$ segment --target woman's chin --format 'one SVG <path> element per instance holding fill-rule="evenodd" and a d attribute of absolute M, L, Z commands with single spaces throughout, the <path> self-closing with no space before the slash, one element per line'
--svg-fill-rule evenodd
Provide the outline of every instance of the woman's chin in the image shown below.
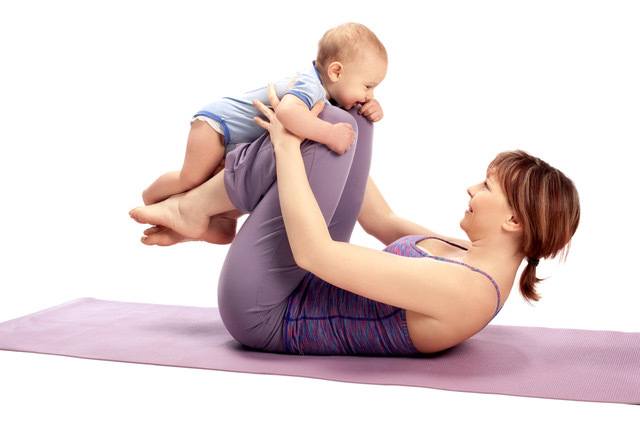
<path fill-rule="evenodd" d="M 463 217 L 460 219 L 459 223 L 460 227 L 464 230 L 465 227 L 464 222 L 465 222 L 468 215 L 466 212 Z"/>

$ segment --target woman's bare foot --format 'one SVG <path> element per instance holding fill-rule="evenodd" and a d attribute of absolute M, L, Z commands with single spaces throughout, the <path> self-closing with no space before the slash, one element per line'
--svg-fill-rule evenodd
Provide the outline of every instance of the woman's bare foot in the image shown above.
<path fill-rule="evenodd" d="M 163 226 L 153 226 L 144 230 L 144 236 L 141 237 L 141 242 L 147 245 L 151 245 L 168 246 L 183 242 L 199 240 L 192 238 L 188 238 L 170 229 Z"/>
<path fill-rule="evenodd" d="M 197 208 L 190 208 L 189 204 L 184 200 L 186 194 L 182 193 L 173 195 L 165 200 L 151 205 L 134 208 L 128 213 L 136 222 L 165 226 L 188 238 L 199 238 L 207 231 L 209 223 L 209 217 L 199 212 Z"/>
<path fill-rule="evenodd" d="M 161 226 L 155 226 L 148 228 L 144 231 L 144 235 L 141 239 L 141 242 L 147 245 L 169 246 L 178 243 L 189 241 L 203 241 L 211 243 L 224 245 L 232 242 L 236 234 L 237 217 L 241 215 L 237 210 L 227 212 L 211 217 L 207 231 L 199 238 L 189 238 L 182 235 L 171 229 Z"/>

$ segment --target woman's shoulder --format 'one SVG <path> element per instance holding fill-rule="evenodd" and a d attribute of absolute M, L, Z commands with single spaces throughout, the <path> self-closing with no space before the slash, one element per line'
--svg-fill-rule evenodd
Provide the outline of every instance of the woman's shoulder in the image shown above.
<path fill-rule="evenodd" d="M 501 293 L 500 284 L 492 275 L 481 269 L 465 262 L 466 249 L 443 238 L 426 238 L 418 241 L 415 245 L 425 252 L 432 260 L 446 262 L 451 264 L 450 272 L 453 283 L 463 285 L 468 294 L 477 301 L 480 309 L 492 311 L 498 310 L 504 301 L 504 297 Z"/>

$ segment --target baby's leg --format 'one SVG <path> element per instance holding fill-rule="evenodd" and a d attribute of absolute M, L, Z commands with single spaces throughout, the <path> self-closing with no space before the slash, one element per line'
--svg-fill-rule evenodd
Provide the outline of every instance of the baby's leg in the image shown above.
<path fill-rule="evenodd" d="M 224 169 L 198 186 L 184 193 L 175 194 L 164 200 L 153 204 L 132 209 L 129 213 L 132 218 L 140 223 L 154 224 L 172 229 L 178 233 L 189 238 L 200 238 L 207 232 L 210 222 L 210 217 L 218 214 L 236 209 L 228 197 L 224 183 Z"/>
<path fill-rule="evenodd" d="M 144 191 L 142 197 L 146 206 L 163 200 L 172 195 L 186 191 L 198 185 L 209 178 L 223 158 L 225 149 L 223 136 L 217 132 L 205 122 L 197 119 L 192 122 L 188 138 L 186 153 L 181 171 L 173 171 L 163 174 Z M 210 202 L 216 202 L 215 198 Z"/>

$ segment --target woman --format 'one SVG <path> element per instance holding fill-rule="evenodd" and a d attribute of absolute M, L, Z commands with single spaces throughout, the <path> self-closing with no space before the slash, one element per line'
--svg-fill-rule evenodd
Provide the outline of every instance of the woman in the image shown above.
<path fill-rule="evenodd" d="M 437 352 L 459 344 L 484 328 L 497 313 L 509 294 L 522 259 L 529 258 L 520 280 L 520 290 L 526 298 L 539 299 L 535 292 L 535 267 L 540 257 L 555 257 L 560 249 L 566 248 L 579 223 L 579 199 L 572 181 L 544 162 L 521 151 L 501 153 L 489 166 L 486 180 L 469 188 L 470 207 L 459 224 L 472 242 L 447 238 L 394 216 L 368 175 L 371 156 L 372 124 L 355 112 L 320 104 L 311 110 L 327 122 L 351 122 L 358 139 L 344 155 L 336 155 L 320 144 L 302 140 L 284 129 L 271 110 L 259 102 L 255 105 L 268 121 L 256 117 L 256 122 L 268 131 L 261 141 L 232 151 L 225 160 L 224 181 L 229 200 L 240 211 L 251 212 L 229 250 L 222 269 L 218 287 L 219 311 L 226 328 L 236 340 L 247 346 L 264 351 L 306 354 L 412 355 Z M 148 218 L 145 222 L 168 226 L 185 217 L 205 214 L 209 181 L 172 201 L 181 207 Z M 388 245 L 383 252 L 347 243 L 357 219 L 366 231 Z M 263 178 L 274 158 L 277 183 Z M 279 102 L 272 89 L 270 99 L 273 107 Z M 156 231 L 147 237 L 159 236 L 164 231 Z"/>

